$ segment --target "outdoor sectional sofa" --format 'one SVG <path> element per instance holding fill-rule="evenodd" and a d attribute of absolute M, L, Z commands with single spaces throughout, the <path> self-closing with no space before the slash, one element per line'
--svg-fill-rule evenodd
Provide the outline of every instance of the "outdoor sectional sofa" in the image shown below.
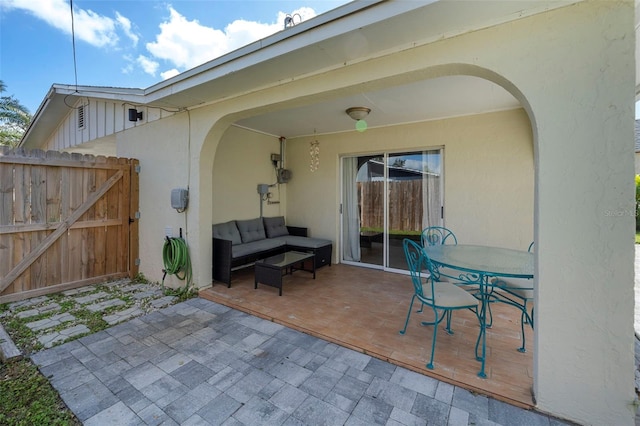
<path fill-rule="evenodd" d="M 315 256 L 315 268 L 331 264 L 332 244 L 331 240 L 307 237 L 307 228 L 301 227 L 286 226 L 284 217 L 263 217 L 247 220 L 233 220 L 225 223 L 213 224 L 212 228 L 213 244 L 212 266 L 213 270 L 213 280 L 226 283 L 231 288 L 231 276 L 232 270 L 251 265 L 258 260 L 288 251 L 294 251 L 313 252 Z"/>

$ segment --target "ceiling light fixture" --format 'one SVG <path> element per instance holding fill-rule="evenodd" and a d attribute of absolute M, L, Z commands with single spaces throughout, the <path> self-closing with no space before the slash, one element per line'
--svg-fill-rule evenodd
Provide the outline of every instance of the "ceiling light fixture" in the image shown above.
<path fill-rule="evenodd" d="M 364 119 L 370 113 L 371 109 L 366 107 L 350 107 L 345 111 L 352 119 L 356 120 L 355 129 L 360 132 L 364 132 L 367 128 L 367 123 Z"/>
<path fill-rule="evenodd" d="M 370 113 L 371 109 L 366 107 L 351 107 L 346 110 L 347 114 L 353 119 L 357 121 L 362 120 Z"/>

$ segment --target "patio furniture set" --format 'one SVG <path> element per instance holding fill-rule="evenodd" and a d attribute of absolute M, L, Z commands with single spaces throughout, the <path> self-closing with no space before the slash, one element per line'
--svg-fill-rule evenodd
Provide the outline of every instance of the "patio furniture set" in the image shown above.
<path fill-rule="evenodd" d="M 533 266 L 532 243 L 528 251 L 473 245 L 458 245 L 456 236 L 449 229 L 441 227 L 429 227 L 422 231 L 420 244 L 408 238 L 403 241 L 404 252 L 414 289 L 404 326 L 400 334 L 406 333 L 415 300 L 421 303 L 420 312 L 427 306 L 435 313 L 432 321 L 422 321 L 421 325 L 434 326 L 430 359 L 426 366 L 432 370 L 437 336 L 437 326 L 446 319 L 446 332 L 452 334 L 451 317 L 454 310 L 470 309 L 477 315 L 480 329 L 475 347 L 475 357 L 481 364 L 478 376 L 485 379 L 486 345 L 486 329 L 492 326 L 491 304 L 497 302 L 506 303 L 521 310 L 522 345 L 518 350 L 522 352 L 526 351 L 524 325 L 534 326 L 533 309 L 529 312 L 528 302 L 533 299 Z M 282 297 L 282 277 L 297 270 L 311 272 L 315 280 L 317 268 L 331 264 L 332 244 L 330 240 L 307 237 L 307 228 L 285 225 L 284 217 L 263 217 L 247 220 L 234 220 L 213 225 L 213 280 L 224 282 L 230 289 L 232 271 L 254 265 L 254 289 L 261 283 L 277 288 Z"/>
<path fill-rule="evenodd" d="M 213 251 L 213 280 L 226 283 L 231 288 L 231 275 L 233 270 L 253 265 L 255 269 L 255 289 L 259 282 L 278 288 L 280 297 L 282 294 L 282 276 L 297 270 L 303 270 L 313 273 L 314 280 L 316 268 L 331 264 L 332 244 L 331 240 L 308 237 L 308 228 L 302 227 L 286 226 L 284 216 L 277 217 L 263 217 L 247 220 L 235 220 L 212 225 Z"/>
<path fill-rule="evenodd" d="M 434 321 L 424 321 L 420 324 L 434 326 L 430 359 L 426 367 L 432 370 L 437 334 L 437 327 L 446 317 L 446 331 L 451 335 L 451 317 L 453 310 L 470 309 L 477 315 L 480 329 L 475 347 L 475 355 L 481 366 L 478 376 L 486 379 L 485 367 L 486 357 L 486 329 L 492 326 L 491 304 L 498 302 L 505 303 L 521 310 L 522 345 L 518 350 L 524 353 L 525 347 L 524 323 L 534 327 L 533 309 L 529 312 L 527 302 L 533 300 L 533 264 L 532 243 L 527 251 L 523 251 L 494 247 L 471 245 L 458 245 L 454 233 L 444 227 L 429 227 L 422 231 L 421 245 L 407 238 L 402 242 L 414 289 L 404 328 L 399 332 L 405 335 L 413 306 L 416 299 L 422 304 L 418 312 L 422 312 L 425 305 L 433 309 Z"/>

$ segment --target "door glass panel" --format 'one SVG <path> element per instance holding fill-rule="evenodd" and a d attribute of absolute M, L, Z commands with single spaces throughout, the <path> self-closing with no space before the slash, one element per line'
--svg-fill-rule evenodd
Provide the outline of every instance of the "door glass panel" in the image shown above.
<path fill-rule="evenodd" d="M 372 157 L 360 157 L 359 160 L 360 165 L 358 173 L 359 202 L 361 222 L 360 223 L 360 245 L 362 257 L 361 262 L 376 265 L 383 265 L 384 247 L 383 248 L 384 235 L 384 157 L 381 155 Z"/>
<path fill-rule="evenodd" d="M 356 262 L 383 266 L 384 193 L 384 158 L 382 154 L 372 156 L 343 158 L 343 260 L 349 262 Z"/>
<path fill-rule="evenodd" d="M 421 232 L 425 227 L 442 225 L 441 214 L 442 204 L 441 159 L 440 150 L 423 151 L 391 154 L 387 157 L 388 248 L 388 258 L 387 267 L 394 269 L 407 269 L 402 243 L 404 238 L 410 238 L 419 242 Z"/>
<path fill-rule="evenodd" d="M 379 266 L 386 269 L 407 270 L 402 244 L 403 239 L 407 237 L 419 241 L 422 229 L 428 226 L 442 225 L 441 211 L 442 207 L 441 150 L 430 150 L 343 158 L 342 243 L 342 261 Z"/>

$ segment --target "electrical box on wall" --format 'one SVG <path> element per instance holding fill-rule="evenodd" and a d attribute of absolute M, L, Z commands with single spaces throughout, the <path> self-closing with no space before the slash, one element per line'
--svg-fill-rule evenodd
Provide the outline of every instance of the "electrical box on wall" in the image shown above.
<path fill-rule="evenodd" d="M 287 169 L 286 169 L 281 168 L 277 169 L 277 182 L 280 184 L 287 183 L 291 178 L 291 171 Z"/>
<path fill-rule="evenodd" d="M 261 195 L 267 194 L 269 191 L 269 185 L 267 184 L 258 184 L 257 187 L 257 192 Z"/>
<path fill-rule="evenodd" d="M 181 212 L 187 209 L 188 202 L 188 190 L 183 188 L 176 188 L 171 191 L 171 207 Z"/>

